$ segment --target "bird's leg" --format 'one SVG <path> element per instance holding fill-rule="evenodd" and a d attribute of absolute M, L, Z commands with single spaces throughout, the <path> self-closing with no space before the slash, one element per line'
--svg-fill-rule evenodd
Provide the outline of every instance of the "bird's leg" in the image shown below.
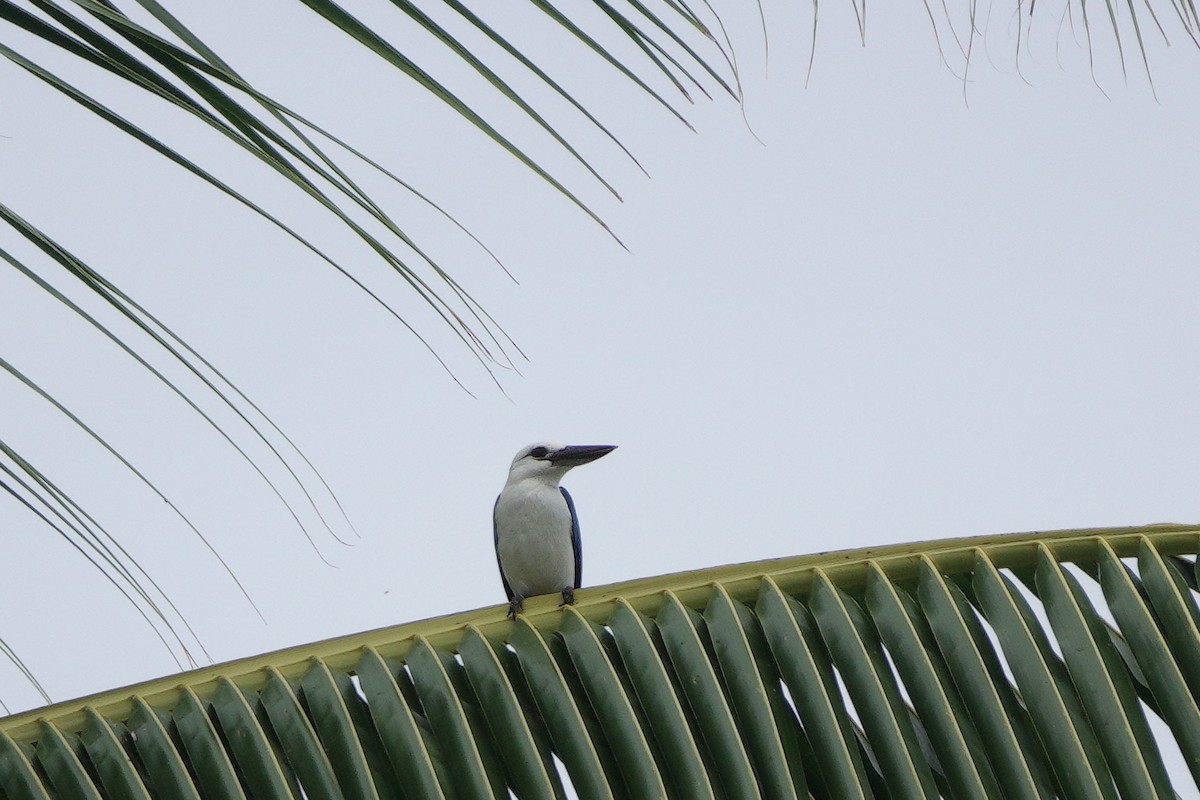
<path fill-rule="evenodd" d="M 507 618 L 515 620 L 516 614 L 523 612 L 523 597 L 514 594 L 510 600 L 509 609 L 507 614 Z"/>
<path fill-rule="evenodd" d="M 575 604 L 574 587 L 564 587 L 561 591 L 563 601 L 559 607 L 570 604 Z"/>

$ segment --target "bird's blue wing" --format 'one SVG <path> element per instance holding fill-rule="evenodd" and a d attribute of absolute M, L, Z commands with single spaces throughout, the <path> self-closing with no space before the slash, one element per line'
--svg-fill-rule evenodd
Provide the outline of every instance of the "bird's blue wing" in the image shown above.
<path fill-rule="evenodd" d="M 575 566 L 574 584 L 573 588 L 581 588 L 582 566 L 582 552 L 580 528 L 576 510 L 572 498 L 566 489 L 560 486 L 560 490 L 565 500 L 569 510 L 571 519 L 571 532 Z"/>
<path fill-rule="evenodd" d="M 513 597 L 513 593 L 507 580 L 504 574 L 503 566 L 500 562 L 500 556 L 498 546 L 498 524 L 496 518 L 496 509 L 499 503 L 499 496 L 494 506 L 493 513 L 494 545 L 496 552 L 497 563 L 505 592 L 509 602 Z"/>

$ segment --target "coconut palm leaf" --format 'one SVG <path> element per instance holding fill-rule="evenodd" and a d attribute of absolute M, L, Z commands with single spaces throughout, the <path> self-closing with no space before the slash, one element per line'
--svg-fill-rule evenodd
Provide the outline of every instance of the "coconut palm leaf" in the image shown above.
<path fill-rule="evenodd" d="M 561 798 L 566 793 L 555 759 L 579 798 L 738 797 L 1171 798 L 1200 786 L 1200 719 L 1194 686 L 1200 630 L 1196 593 L 1180 573 L 1200 551 L 1200 527 L 1160 525 L 923 542 L 730 566 L 581 590 L 575 607 L 558 608 L 554 597 L 534 599 L 515 623 L 497 606 L 266 654 L 0 719 L 0 794 L 8 800 L 59 797 L 482 797 Z M 1164 752 L 1183 755 L 1169 770 Z"/>
<path fill-rule="evenodd" d="M 341 160 L 324 151 L 307 132 L 323 138 L 325 131 L 246 83 L 226 61 L 159 3 L 147 0 L 138 3 L 164 30 L 158 34 L 121 11 L 115 4 L 84 0 L 71 3 L 30 0 L 33 12 L 14 0 L 0 0 L 0 18 L 91 66 L 106 71 L 200 119 L 232 143 L 260 159 L 358 235 L 431 307 L 481 359 L 504 358 L 483 344 L 501 334 L 464 289 L 422 251 L 411 236 L 351 179 Z M 463 46 L 456 35 L 410 3 L 395 1 L 396 10 L 422 27 L 429 39 L 393 44 L 360 22 L 351 12 L 328 0 L 302 0 L 306 7 L 434 95 L 603 225 L 598 215 L 537 161 L 433 74 L 418 65 L 414 52 L 437 43 L 471 66 L 495 88 L 501 101 L 514 104 L 615 195 L 615 190 L 602 175 L 541 112 L 525 101 L 494 69 Z M 606 3 L 596 0 L 613 26 L 645 48 L 654 66 L 682 88 L 674 73 L 690 78 L 686 61 L 696 63 L 720 85 L 728 87 L 716 68 L 696 49 L 705 46 L 720 54 L 706 28 L 687 15 L 683 29 L 698 40 L 694 45 L 656 18 L 662 43 Z M 180 156 L 164 140 L 138 130 L 106 106 L 74 89 L 70 80 L 28 58 L 7 45 L 0 53 L 156 150 L 187 166 L 208 182 L 224 187 L 208 170 Z M 492 26 L 456 3 L 449 3 L 472 28 L 485 31 L 528 74 L 549 84 L 591 123 L 613 138 L 600 121 Z M 585 39 L 590 47 L 641 88 L 666 103 L 636 72 L 637 68 L 616 57 L 589 32 L 546 4 L 534 3 L 573 36 Z M 399 240 L 394 243 L 378 239 L 352 214 L 355 208 L 381 224 Z M 450 293 L 445 298 L 404 255 L 404 249 L 415 254 Z M 279 224 L 256 204 L 250 207 Z M 477 330 L 467 319 L 472 318 L 482 327 Z"/>

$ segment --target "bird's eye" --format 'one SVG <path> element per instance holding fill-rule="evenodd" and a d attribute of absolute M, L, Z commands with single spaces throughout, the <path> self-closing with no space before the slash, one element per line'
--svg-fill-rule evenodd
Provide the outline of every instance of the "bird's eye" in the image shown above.
<path fill-rule="evenodd" d="M 530 455 L 535 458 L 539 459 L 543 458 L 547 455 L 549 451 L 546 447 L 539 446 L 534 448 L 530 451 Z"/>

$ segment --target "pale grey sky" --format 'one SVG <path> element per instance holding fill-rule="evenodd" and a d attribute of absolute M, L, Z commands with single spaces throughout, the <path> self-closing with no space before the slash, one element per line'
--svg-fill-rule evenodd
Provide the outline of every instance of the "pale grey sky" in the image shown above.
<path fill-rule="evenodd" d="M 1094 23 L 1100 91 L 1060 10 L 1039 3 L 1033 38 L 1015 73 L 1013 21 L 997 9 L 977 42 L 967 87 L 942 64 L 923 7 L 872 8 L 863 49 L 849 4 L 824 4 L 812 82 L 804 89 L 811 20 L 807 5 L 768 0 L 769 72 L 756 17 L 739 4 L 721 4 L 739 56 L 751 133 L 728 97 L 687 109 L 694 135 L 570 47 L 536 54 L 639 155 L 649 180 L 581 122 L 555 118 L 622 191 L 618 205 L 455 66 L 464 91 L 574 185 L 628 244 L 628 253 L 524 169 L 401 78 L 282 0 L 181 10 L 186 23 L 267 92 L 342 134 L 432 195 L 494 249 L 521 283 L 516 286 L 449 227 L 380 181 L 372 184 L 529 355 L 498 392 L 465 352 L 329 220 L 270 176 L 255 196 L 349 253 L 430 338 L 475 396 L 457 387 L 409 334 L 296 244 L 5 63 L 0 65 L 1 198 L 144 302 L 240 384 L 305 450 L 334 486 L 363 538 L 349 549 L 316 532 L 327 568 L 252 472 L 187 410 L 10 270 L 0 270 L 0 333 L 6 357 L 88 418 L 177 502 L 226 557 L 269 619 L 260 624 L 216 565 L 149 493 L 10 379 L 0 381 L 5 438 L 63 481 L 165 584 L 217 660 L 504 601 L 491 543 L 490 511 L 514 451 L 535 439 L 619 444 L 617 452 L 568 476 L 584 528 L 585 585 L 728 563 L 873 544 L 983 533 L 1200 519 L 1198 467 L 1195 211 L 1200 54 L 1173 29 L 1171 49 L 1147 33 L 1157 102 L 1134 56 L 1123 84 L 1105 19 Z M 0 535 L 10 555 L 0 593 L 4 636 L 59 700 L 169 673 L 175 665 L 117 594 L 16 504 L 0 501 Z M 244 185 L 264 172 L 181 118 L 169 133 Z M 0 688 L 14 710 L 40 702 L 2 662 Z M 154 108 L 120 88 L 129 108 Z"/>

